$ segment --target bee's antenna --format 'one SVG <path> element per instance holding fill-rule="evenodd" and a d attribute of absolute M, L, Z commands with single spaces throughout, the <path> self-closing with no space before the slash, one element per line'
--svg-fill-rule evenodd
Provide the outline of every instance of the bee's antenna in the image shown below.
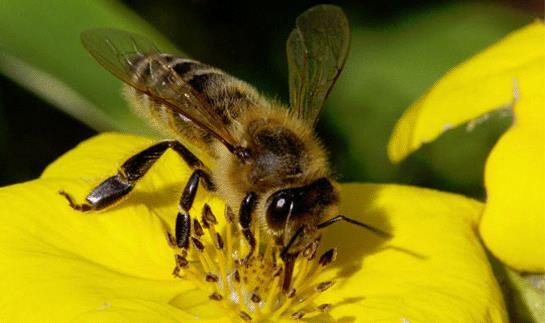
<path fill-rule="evenodd" d="M 391 238 L 392 236 L 390 233 L 383 231 L 379 229 L 358 221 L 347 217 L 343 215 L 338 215 L 318 225 L 318 229 L 321 229 L 329 226 L 335 223 L 340 221 L 344 221 L 364 228 L 367 229 L 373 233 L 383 238 Z"/>
<path fill-rule="evenodd" d="M 283 248 L 280 254 L 280 258 L 285 261 L 286 260 L 288 251 L 291 247 L 297 238 L 302 234 L 304 230 L 304 226 L 300 226 L 295 233 L 290 239 L 287 245 L 283 247 Z"/>

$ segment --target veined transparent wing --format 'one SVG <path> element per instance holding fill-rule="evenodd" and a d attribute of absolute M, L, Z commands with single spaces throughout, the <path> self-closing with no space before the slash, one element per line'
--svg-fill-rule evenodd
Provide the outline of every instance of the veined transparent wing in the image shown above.
<path fill-rule="evenodd" d="M 197 127 L 211 134 L 233 152 L 237 145 L 230 131 L 221 118 L 210 105 L 206 98 L 187 82 L 169 65 L 176 57 L 172 55 L 160 53 L 153 43 L 147 39 L 137 34 L 115 29 L 104 28 L 85 31 L 80 35 L 84 46 L 89 52 L 102 66 L 124 82 L 171 110 L 173 114 L 189 120 Z"/>
<path fill-rule="evenodd" d="M 319 5 L 309 9 L 299 16 L 296 21 L 296 26 L 287 40 L 287 54 L 289 70 L 290 108 L 297 116 L 305 120 L 315 127 L 326 100 L 344 65 L 349 50 L 350 40 L 350 30 L 348 21 L 342 9 L 333 5 Z"/>

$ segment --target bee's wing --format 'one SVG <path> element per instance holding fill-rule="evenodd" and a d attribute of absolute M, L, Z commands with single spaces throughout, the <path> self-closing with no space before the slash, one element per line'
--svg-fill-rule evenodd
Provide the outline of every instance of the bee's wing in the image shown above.
<path fill-rule="evenodd" d="M 295 27 L 287 41 L 287 54 L 289 70 L 290 108 L 294 113 L 312 125 L 316 125 L 320 113 L 323 108 L 324 103 L 339 75 L 344 65 L 349 50 L 350 40 L 350 30 L 348 21 L 342 9 L 333 5 L 318 5 L 306 11 L 297 18 Z"/>
<path fill-rule="evenodd" d="M 145 38 L 136 34 L 115 29 L 104 28 L 85 31 L 80 35 L 84 46 L 89 52 L 101 65 L 120 79 L 154 100 L 172 110 L 173 114 L 189 120 L 196 126 L 216 137 L 221 142 L 231 151 L 237 145 L 228 128 L 203 96 L 177 73 L 169 64 L 168 59 L 173 57 L 169 55 L 161 54 L 152 42 Z"/>

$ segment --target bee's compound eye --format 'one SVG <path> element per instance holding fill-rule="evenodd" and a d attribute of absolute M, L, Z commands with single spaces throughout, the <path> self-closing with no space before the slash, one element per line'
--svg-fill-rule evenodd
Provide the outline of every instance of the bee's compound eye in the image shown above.
<path fill-rule="evenodd" d="M 287 217 L 289 213 L 292 202 L 291 198 L 286 194 L 274 194 L 267 208 L 267 221 L 269 225 L 274 228 L 279 229 L 283 227 L 285 223 Z"/>
<path fill-rule="evenodd" d="M 284 209 L 287 203 L 286 199 L 283 197 L 276 199 L 276 203 L 275 208 L 278 209 Z"/>

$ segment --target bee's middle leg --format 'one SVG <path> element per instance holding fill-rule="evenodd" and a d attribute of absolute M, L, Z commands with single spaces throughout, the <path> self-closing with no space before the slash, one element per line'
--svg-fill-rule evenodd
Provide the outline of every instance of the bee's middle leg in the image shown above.
<path fill-rule="evenodd" d="M 179 201 L 179 211 L 177 215 L 175 227 L 175 236 L 176 246 L 180 248 L 187 249 L 189 246 L 189 242 L 191 230 L 191 218 L 189 212 L 194 202 L 200 180 L 202 180 L 203 185 L 207 190 L 212 191 L 215 189 L 209 174 L 199 168 L 193 172 L 186 185 Z"/>
<path fill-rule="evenodd" d="M 100 210 L 112 205 L 119 201 L 129 193 L 134 187 L 138 180 L 142 178 L 156 161 L 162 156 L 167 149 L 172 149 L 180 155 L 191 168 L 203 168 L 204 166 L 201 161 L 184 146 L 180 142 L 173 140 L 166 140 L 155 144 L 134 155 L 122 164 L 117 174 L 105 180 L 92 190 L 90 194 L 86 197 L 86 201 L 82 204 L 75 203 L 73 199 L 68 193 L 62 191 L 58 192 L 65 197 L 72 208 L 81 211 Z M 214 187 L 210 180 L 207 184 Z"/>

